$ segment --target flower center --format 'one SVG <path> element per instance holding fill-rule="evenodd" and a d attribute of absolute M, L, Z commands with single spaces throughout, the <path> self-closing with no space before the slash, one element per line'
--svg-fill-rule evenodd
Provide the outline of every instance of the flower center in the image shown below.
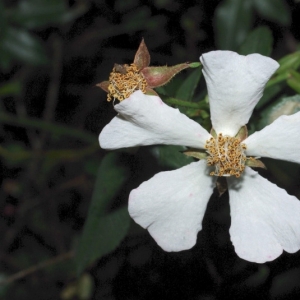
<path fill-rule="evenodd" d="M 240 139 L 236 137 L 224 136 L 220 133 L 216 138 L 211 137 L 210 139 L 206 141 L 205 148 L 208 154 L 207 162 L 208 166 L 215 166 L 215 171 L 210 173 L 210 175 L 219 176 L 230 176 L 234 175 L 239 178 L 245 168 L 246 156 L 244 152 L 246 149 L 246 145 L 242 143 Z"/>
<path fill-rule="evenodd" d="M 107 101 L 111 101 L 113 99 L 117 99 L 121 101 L 129 97 L 135 90 L 141 90 L 144 94 L 146 90 L 147 83 L 145 79 L 142 74 L 140 74 L 138 69 L 135 64 L 127 65 L 128 64 L 122 65 L 118 65 L 116 63 L 109 77 L 109 84 L 108 88 L 109 92 L 107 96 Z"/>

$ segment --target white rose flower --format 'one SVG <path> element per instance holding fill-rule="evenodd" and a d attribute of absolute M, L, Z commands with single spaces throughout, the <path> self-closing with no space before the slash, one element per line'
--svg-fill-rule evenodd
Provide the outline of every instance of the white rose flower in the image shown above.
<path fill-rule="evenodd" d="M 205 149 L 208 154 L 207 158 L 190 164 L 174 171 L 161 172 L 132 191 L 129 198 L 129 213 L 136 222 L 148 230 L 157 243 L 166 251 L 179 251 L 189 249 L 195 245 L 198 232 L 202 229 L 202 221 L 208 201 L 214 189 L 217 176 L 223 176 L 227 179 L 230 201 L 231 219 L 230 236 L 236 252 L 243 259 L 259 263 L 275 260 L 284 250 L 292 254 L 300 249 L 300 201 L 264 178 L 245 164 L 248 156 L 267 157 L 300 163 L 300 112 L 290 116 L 281 116 L 270 125 L 242 140 L 237 135 L 240 129 L 248 122 L 254 108 L 261 97 L 266 83 L 278 67 L 278 63 L 270 58 L 257 54 L 242 56 L 230 51 L 214 51 L 201 55 L 200 60 L 203 65 L 203 73 L 207 84 L 212 124 L 216 134 L 213 136 L 197 123 L 175 109 L 168 106 L 157 96 L 148 96 L 139 91 L 134 92 L 129 98 L 115 106 L 118 115 L 104 128 L 99 137 L 100 146 L 105 149 L 110 149 L 157 144 L 182 145 L 196 149 Z"/>

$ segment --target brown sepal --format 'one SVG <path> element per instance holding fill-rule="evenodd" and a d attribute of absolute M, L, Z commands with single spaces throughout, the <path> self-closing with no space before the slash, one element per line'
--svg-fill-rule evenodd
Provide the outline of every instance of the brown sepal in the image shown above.
<path fill-rule="evenodd" d="M 247 126 L 245 125 L 243 126 L 242 126 L 238 132 L 235 137 L 238 138 L 242 141 L 246 139 L 248 135 L 248 133 Z"/>
<path fill-rule="evenodd" d="M 146 45 L 144 41 L 144 39 L 143 38 L 136 53 L 134 59 L 133 63 L 137 66 L 138 70 L 142 70 L 144 68 L 149 66 L 150 62 L 150 55 Z"/>
<path fill-rule="evenodd" d="M 147 67 L 141 70 L 141 72 L 146 80 L 147 82 L 148 87 L 153 88 L 158 87 L 164 85 L 169 82 L 172 78 L 173 77 L 181 71 L 187 68 L 189 68 L 189 64 L 187 63 L 184 63 L 169 67 L 167 66 Z"/>
<path fill-rule="evenodd" d="M 202 159 L 206 159 L 207 157 L 207 153 L 205 152 L 203 152 L 197 149 L 189 149 L 182 152 L 182 153 L 188 156 L 193 157 L 200 160 Z"/>
<path fill-rule="evenodd" d="M 250 167 L 259 168 L 267 169 L 263 162 L 257 159 L 250 157 L 249 159 L 248 157 L 245 163 L 245 165 Z"/>
<path fill-rule="evenodd" d="M 146 87 L 146 89 L 145 94 L 148 95 L 155 96 L 159 96 L 156 92 L 156 91 L 148 87 Z"/>
<path fill-rule="evenodd" d="M 110 81 L 103 81 L 103 82 L 96 84 L 96 86 L 102 89 L 106 92 L 108 93 L 109 92 L 108 87 L 110 83 L 108 82 Z"/>

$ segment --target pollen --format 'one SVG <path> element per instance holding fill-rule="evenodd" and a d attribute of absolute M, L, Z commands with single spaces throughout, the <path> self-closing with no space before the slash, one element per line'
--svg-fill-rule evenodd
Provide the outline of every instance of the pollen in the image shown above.
<path fill-rule="evenodd" d="M 240 139 L 236 137 L 224 136 L 220 133 L 216 138 L 211 137 L 210 139 L 206 141 L 205 147 L 206 151 L 209 155 L 207 158 L 207 166 L 215 166 L 215 170 L 209 174 L 212 176 L 231 176 L 240 177 L 245 168 L 246 157 L 245 153 L 246 145 L 242 143 Z"/>
<path fill-rule="evenodd" d="M 122 101 L 130 96 L 135 90 L 141 90 L 144 94 L 146 91 L 147 83 L 145 79 L 138 69 L 135 64 L 127 65 L 128 64 L 122 65 L 118 65 L 116 63 L 109 77 L 109 84 L 108 89 L 107 102 L 116 99 Z"/>

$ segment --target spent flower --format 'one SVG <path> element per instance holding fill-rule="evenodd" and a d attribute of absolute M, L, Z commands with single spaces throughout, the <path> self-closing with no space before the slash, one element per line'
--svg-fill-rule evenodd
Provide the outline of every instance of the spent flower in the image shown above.
<path fill-rule="evenodd" d="M 157 95 L 153 88 L 165 85 L 167 83 L 177 74 L 184 69 L 195 66 L 192 64 L 184 63 L 169 67 L 167 66 L 149 66 L 150 62 L 150 55 L 144 40 L 142 40 L 138 49 L 135 55 L 134 60 L 130 65 L 126 64 L 115 64 L 109 77 L 109 80 L 97 84 L 100 88 L 107 92 L 107 101 L 116 100 L 122 101 L 126 99 L 134 92 L 138 90 L 149 95 Z"/>
<path fill-rule="evenodd" d="M 115 106 L 118 115 L 104 128 L 99 137 L 100 146 L 105 149 L 114 149 L 137 146 L 158 144 L 181 145 L 188 147 L 187 154 L 200 160 L 173 171 L 160 172 L 131 192 L 129 198 L 129 213 L 136 222 L 148 230 L 157 243 L 166 251 L 179 251 L 191 248 L 195 245 L 198 233 L 202 228 L 202 220 L 208 203 L 218 178 L 225 178 L 228 184 L 231 218 L 230 236 L 236 252 L 242 258 L 249 261 L 260 263 L 273 260 L 279 256 L 284 250 L 292 254 L 300 249 L 300 203 L 298 199 L 264 178 L 248 166 L 264 166 L 255 158 L 266 157 L 300 163 L 300 112 L 289 116 L 281 116 L 268 126 L 248 137 L 246 127 L 255 106 L 261 97 L 266 83 L 279 66 L 273 59 L 257 54 L 242 56 L 230 51 L 215 51 L 204 54 L 200 57 L 207 86 L 210 106 L 211 118 L 213 129 L 210 133 L 200 125 L 175 109 L 164 104 L 158 96 L 148 96 L 139 91 L 134 92 L 129 98 Z"/>

